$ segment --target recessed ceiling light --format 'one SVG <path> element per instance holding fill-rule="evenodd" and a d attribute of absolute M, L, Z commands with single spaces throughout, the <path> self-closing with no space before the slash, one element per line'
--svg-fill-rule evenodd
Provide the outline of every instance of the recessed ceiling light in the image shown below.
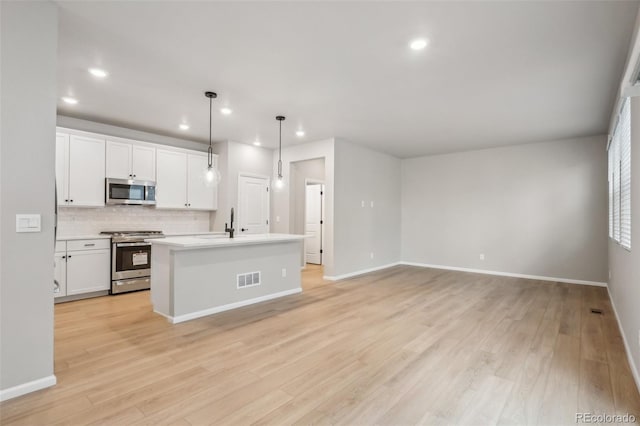
<path fill-rule="evenodd" d="M 296 135 L 299 137 L 303 137 L 305 134 L 306 133 L 302 130 L 298 130 L 297 132 L 296 130 Z"/>
<path fill-rule="evenodd" d="M 227 107 L 224 107 L 220 110 L 222 114 L 226 115 L 230 115 L 232 112 L 232 110 L 231 109 Z"/>
<path fill-rule="evenodd" d="M 74 98 L 70 97 L 62 97 L 62 99 L 65 103 L 69 104 L 74 105 L 78 103 L 78 100 Z"/>
<path fill-rule="evenodd" d="M 256 140 L 256 141 L 253 142 L 253 145 L 257 146 L 261 146 L 261 142 Z"/>
<path fill-rule="evenodd" d="M 414 50 L 420 50 L 424 49 L 427 46 L 428 42 L 426 39 L 416 39 L 410 42 L 410 48 Z"/>
<path fill-rule="evenodd" d="M 108 73 L 104 70 L 97 68 L 89 68 L 88 70 L 90 74 L 91 74 L 96 77 L 100 78 L 104 78 L 108 76 Z"/>
<path fill-rule="evenodd" d="M 179 127 L 181 130 L 185 130 L 185 131 L 189 129 L 191 127 L 187 124 L 183 123 L 179 125 Z"/>

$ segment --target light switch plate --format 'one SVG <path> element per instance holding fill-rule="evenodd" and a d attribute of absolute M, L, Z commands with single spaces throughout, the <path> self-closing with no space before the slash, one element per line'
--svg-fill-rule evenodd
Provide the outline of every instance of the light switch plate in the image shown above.
<path fill-rule="evenodd" d="M 16 214 L 16 233 L 33 232 L 41 232 L 41 214 Z"/>

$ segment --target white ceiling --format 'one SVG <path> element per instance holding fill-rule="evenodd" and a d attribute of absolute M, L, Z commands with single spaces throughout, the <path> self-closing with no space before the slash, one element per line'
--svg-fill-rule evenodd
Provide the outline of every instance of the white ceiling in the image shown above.
<path fill-rule="evenodd" d="M 58 103 L 61 114 L 201 141 L 208 140 L 208 101 L 202 93 L 211 89 L 220 95 L 215 102 L 214 139 L 253 142 L 257 137 L 266 146 L 277 146 L 277 114 L 284 114 L 283 145 L 337 136 L 400 157 L 406 157 L 606 133 L 616 88 L 621 78 L 638 6 L 637 1 L 499 2 L 139 2 L 60 2 L 59 96 L 74 95 L 80 102 L 74 106 Z M 427 37 L 431 44 L 422 52 L 411 51 L 407 45 L 414 37 Z M 90 66 L 101 66 L 111 74 L 100 82 L 86 72 Z M 219 108 L 227 105 L 234 110 L 231 116 L 221 116 Z M 192 126 L 186 133 L 177 128 L 183 119 Z M 305 138 L 297 138 L 294 133 L 300 127 L 306 131 Z"/>

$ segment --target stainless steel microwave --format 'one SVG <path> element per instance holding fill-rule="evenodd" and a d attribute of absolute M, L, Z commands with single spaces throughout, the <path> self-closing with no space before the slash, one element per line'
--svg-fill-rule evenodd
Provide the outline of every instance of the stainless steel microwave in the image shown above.
<path fill-rule="evenodd" d="M 105 198 L 106 204 L 113 205 L 156 205 L 155 188 L 155 182 L 151 181 L 142 181 L 123 179 L 117 179 L 107 178 L 105 188 Z"/>

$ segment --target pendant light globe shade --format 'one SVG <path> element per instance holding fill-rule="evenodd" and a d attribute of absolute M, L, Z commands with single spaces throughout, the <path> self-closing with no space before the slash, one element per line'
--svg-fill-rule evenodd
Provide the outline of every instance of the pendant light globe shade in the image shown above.
<path fill-rule="evenodd" d="M 216 166 L 213 152 L 212 143 L 212 103 L 213 99 L 217 97 L 217 93 L 210 91 L 206 91 L 205 95 L 209 100 L 210 107 L 209 122 L 209 143 L 207 161 L 207 167 L 205 171 L 204 178 L 205 186 L 210 187 L 216 187 L 221 180 L 221 174 L 219 170 Z"/>
<path fill-rule="evenodd" d="M 221 179 L 221 174 L 218 168 L 213 163 L 212 166 L 207 168 L 205 174 L 205 179 L 204 179 L 206 187 L 215 187 L 220 183 Z"/>
<path fill-rule="evenodd" d="M 280 189 L 284 188 L 284 178 L 281 176 L 279 176 L 275 181 L 275 187 L 276 189 Z"/>
<path fill-rule="evenodd" d="M 283 174 L 282 167 L 283 169 L 282 154 L 282 123 L 285 119 L 285 116 L 279 115 L 275 117 L 278 122 L 279 128 L 279 145 L 278 150 L 277 177 L 275 182 L 275 186 L 276 190 L 280 190 L 284 188 L 284 183 Z"/>

